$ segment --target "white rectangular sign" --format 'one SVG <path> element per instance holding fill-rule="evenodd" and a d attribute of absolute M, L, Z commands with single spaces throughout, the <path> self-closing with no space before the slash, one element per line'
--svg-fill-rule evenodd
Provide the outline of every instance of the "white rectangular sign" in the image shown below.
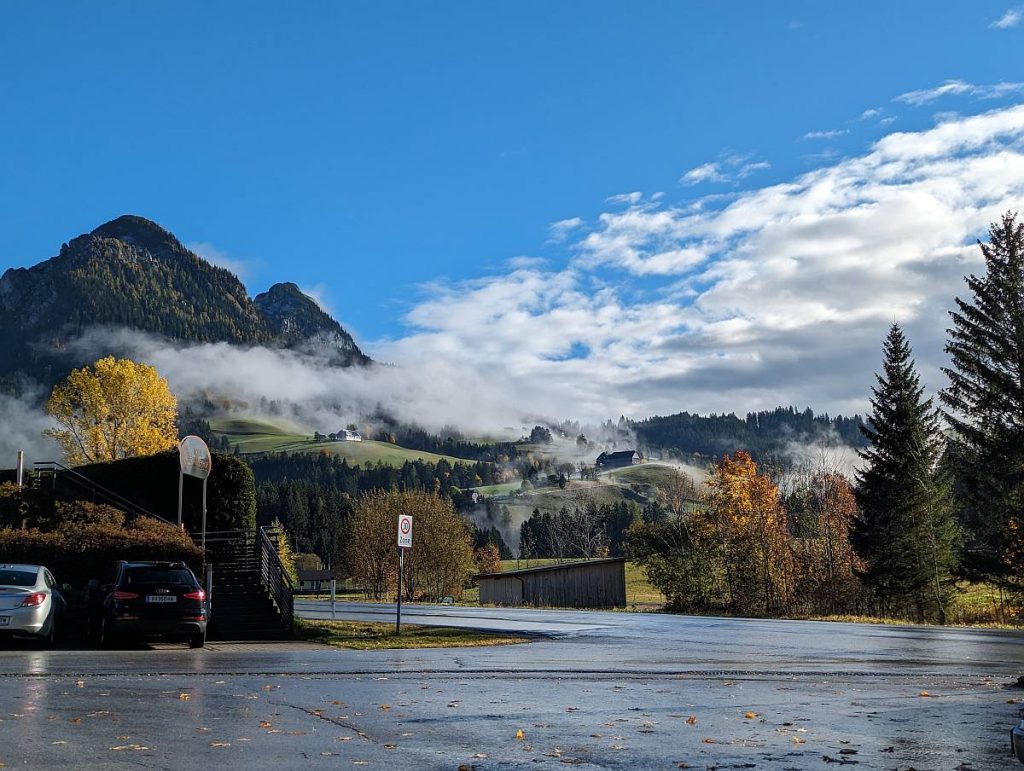
<path fill-rule="evenodd" d="M 398 536 L 397 538 L 398 546 L 404 548 L 411 548 L 412 544 L 412 533 L 413 519 L 411 515 L 399 515 L 398 520 Z"/>

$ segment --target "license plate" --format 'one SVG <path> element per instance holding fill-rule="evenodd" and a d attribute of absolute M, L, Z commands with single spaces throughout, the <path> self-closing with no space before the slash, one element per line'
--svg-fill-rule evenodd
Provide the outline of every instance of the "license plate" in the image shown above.
<path fill-rule="evenodd" d="M 0 626 L 8 626 L 10 622 L 10 616 L 0 616 Z"/>
<path fill-rule="evenodd" d="M 177 602 L 177 597 L 173 595 L 150 595 L 145 598 L 148 603 L 173 603 Z"/>

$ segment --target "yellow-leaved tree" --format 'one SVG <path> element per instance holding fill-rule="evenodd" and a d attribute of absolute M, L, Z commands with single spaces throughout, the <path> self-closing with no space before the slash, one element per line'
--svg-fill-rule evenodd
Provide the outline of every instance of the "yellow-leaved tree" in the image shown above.
<path fill-rule="evenodd" d="M 96 361 L 91 367 L 73 370 L 64 382 L 55 386 L 46 408 L 60 427 L 46 430 L 43 435 L 56 439 L 64 451 L 67 462 L 73 465 L 92 462 L 117 460 L 127 457 L 153 454 L 174 447 L 177 441 L 176 412 L 177 403 L 164 378 L 151 366 L 109 356 Z"/>

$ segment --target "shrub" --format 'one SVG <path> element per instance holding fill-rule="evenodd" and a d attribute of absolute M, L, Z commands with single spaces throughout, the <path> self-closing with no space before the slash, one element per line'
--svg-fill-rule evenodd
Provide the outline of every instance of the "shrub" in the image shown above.
<path fill-rule="evenodd" d="M 202 554 L 188 536 L 175 527 L 143 516 L 136 520 L 130 528 L 112 521 L 71 521 L 52 531 L 6 528 L 0 529 L 0 562 L 17 562 L 46 565 L 59 581 L 82 587 L 92 578 L 103 580 L 117 560 L 154 560 L 183 561 L 197 570 L 202 562 Z"/>

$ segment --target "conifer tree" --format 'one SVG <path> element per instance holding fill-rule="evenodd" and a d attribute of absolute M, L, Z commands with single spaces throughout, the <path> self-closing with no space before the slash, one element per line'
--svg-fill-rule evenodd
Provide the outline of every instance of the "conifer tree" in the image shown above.
<path fill-rule="evenodd" d="M 950 462 L 956 474 L 957 507 L 970 536 L 969 567 L 975 573 L 997 579 L 1010 588 L 1021 588 L 1024 550 L 1024 359 L 1024 227 L 1011 212 L 990 227 L 990 242 L 980 245 L 986 268 L 984 276 L 971 275 L 965 279 L 971 295 L 968 299 L 957 298 L 946 348 L 952 363 L 945 371 L 951 383 L 941 396 L 949 423 L 955 431 Z"/>
<path fill-rule="evenodd" d="M 923 392 L 908 343 L 900 326 L 894 323 L 884 344 L 883 374 L 877 375 L 878 385 L 873 389 L 872 412 L 863 430 L 871 445 L 859 453 L 866 464 L 857 474 L 856 498 L 861 511 L 856 530 L 856 547 L 867 564 L 863 579 L 883 604 L 882 611 L 901 614 L 912 608 L 919 621 L 932 617 L 944 624 L 959 531 L 954 523 L 944 485 L 936 470 L 942 447 L 937 414 L 930 399 L 923 399 Z"/>

